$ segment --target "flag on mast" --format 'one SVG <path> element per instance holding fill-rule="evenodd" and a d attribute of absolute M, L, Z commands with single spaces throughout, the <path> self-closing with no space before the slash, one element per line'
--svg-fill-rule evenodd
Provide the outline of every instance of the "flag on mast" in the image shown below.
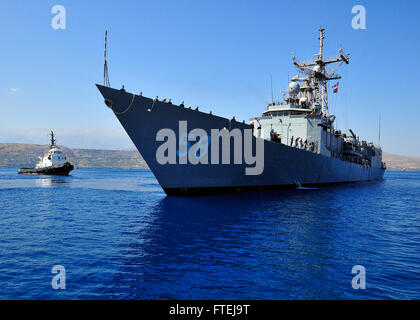
<path fill-rule="evenodd" d="M 333 90 L 333 93 L 337 93 L 338 91 L 339 82 L 336 83 L 336 84 L 332 86 Z"/>

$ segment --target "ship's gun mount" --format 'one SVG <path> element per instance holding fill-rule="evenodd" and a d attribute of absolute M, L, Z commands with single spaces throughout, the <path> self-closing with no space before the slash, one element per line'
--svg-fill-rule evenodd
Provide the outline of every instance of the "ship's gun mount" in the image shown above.
<path fill-rule="evenodd" d="M 356 142 L 357 140 L 357 138 L 355 134 L 352 130 L 353 129 L 349 129 L 349 130 L 353 137 Z"/>

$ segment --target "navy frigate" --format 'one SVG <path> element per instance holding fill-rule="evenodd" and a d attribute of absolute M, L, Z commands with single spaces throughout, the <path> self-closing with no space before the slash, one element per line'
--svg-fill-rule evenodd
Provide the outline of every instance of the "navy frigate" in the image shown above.
<path fill-rule="evenodd" d="M 288 86 L 288 95 L 283 102 L 270 102 L 261 115 L 250 119 L 249 123 L 241 122 L 200 111 L 196 108 L 186 107 L 183 102 L 179 105 L 173 104 L 170 100 L 146 97 L 141 94 L 128 93 L 125 89 L 115 89 L 110 87 L 108 78 L 105 46 L 104 84 L 97 87 L 105 100 L 105 104 L 112 110 L 167 195 L 182 196 L 226 192 L 256 191 L 301 186 L 309 186 L 381 180 L 387 167 L 382 161 L 381 147 L 360 139 L 351 129 L 349 135 L 335 129 L 335 117 L 328 109 L 329 81 L 341 79 L 336 70 L 343 64 L 349 64 L 349 56 L 339 49 L 335 58 L 324 59 L 323 52 L 324 28 L 319 30 L 319 50 L 313 61 L 299 62 L 293 57 L 293 63 L 300 73 L 292 78 Z M 337 91 L 338 82 L 332 89 Z"/>

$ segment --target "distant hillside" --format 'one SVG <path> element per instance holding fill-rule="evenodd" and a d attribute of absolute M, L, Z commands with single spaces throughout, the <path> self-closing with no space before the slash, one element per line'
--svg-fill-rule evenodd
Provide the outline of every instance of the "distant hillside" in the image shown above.
<path fill-rule="evenodd" d="M 60 146 L 70 161 L 78 167 L 103 167 L 126 168 L 148 168 L 145 162 L 137 151 L 104 150 L 90 149 L 71 149 Z M 38 160 L 38 157 L 43 155 L 48 149 L 49 145 L 16 144 L 18 143 L 0 143 L 0 166 L 27 167 L 33 167 Z M 405 171 L 408 170 L 420 170 L 420 157 L 413 157 L 396 155 L 392 154 L 384 153 L 384 160 L 387 164 L 389 170 Z"/>
<path fill-rule="evenodd" d="M 65 153 L 70 162 L 74 164 L 78 167 L 103 167 L 126 168 L 148 168 L 145 162 L 137 151 L 106 150 L 84 149 L 71 149 L 61 146 L 60 147 Z M 27 167 L 33 167 L 39 159 L 38 157 L 43 155 L 48 150 L 49 146 L 45 145 L 20 144 L 14 143 L 0 143 L 0 166 Z"/>
<path fill-rule="evenodd" d="M 389 154 L 384 152 L 383 155 L 383 161 L 385 161 L 389 170 L 402 171 L 415 171 L 420 170 L 420 157 L 400 156 L 402 155 Z"/>

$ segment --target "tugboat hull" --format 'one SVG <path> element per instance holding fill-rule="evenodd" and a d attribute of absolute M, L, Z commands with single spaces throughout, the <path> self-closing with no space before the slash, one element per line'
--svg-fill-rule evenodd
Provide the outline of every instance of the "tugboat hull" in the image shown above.
<path fill-rule="evenodd" d="M 18 170 L 18 173 L 21 174 L 42 175 L 64 175 L 62 176 L 68 175 L 71 170 L 75 169 L 73 165 L 67 162 L 63 166 L 59 167 L 55 167 L 35 168 L 22 168 Z"/>

